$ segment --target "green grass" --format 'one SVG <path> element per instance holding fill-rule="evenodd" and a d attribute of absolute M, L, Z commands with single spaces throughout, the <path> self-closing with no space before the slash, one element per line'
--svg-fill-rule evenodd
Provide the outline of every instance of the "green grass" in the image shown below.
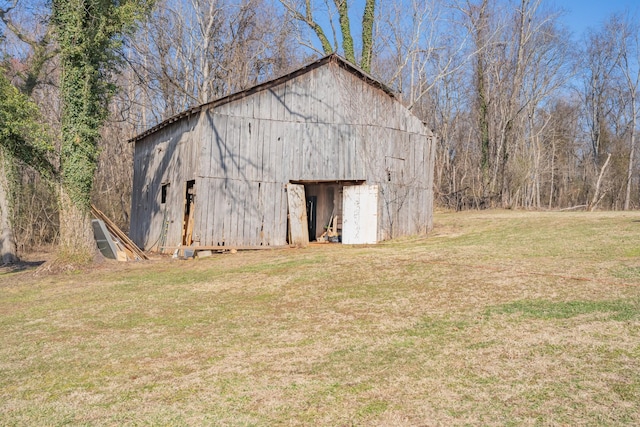
<path fill-rule="evenodd" d="M 550 320 L 551 319 L 566 319 L 578 316 L 590 315 L 594 318 L 621 321 L 630 321 L 640 319 L 640 298 L 606 301 L 573 301 L 559 302 L 539 300 L 523 300 L 488 308 L 486 314 L 519 314 L 530 318 Z"/>
<path fill-rule="evenodd" d="M 108 263 L 86 272 L 36 277 L 30 271 L 0 275 L 0 425 L 227 425 L 231 426 L 302 425 L 369 425 L 392 426 L 447 425 L 640 425 L 640 217 L 640 213 L 539 213 L 492 211 L 436 214 L 434 232 L 427 238 L 406 238 L 369 247 L 319 245 L 304 249 L 244 252 L 186 261 L 167 259 L 125 264 Z"/>

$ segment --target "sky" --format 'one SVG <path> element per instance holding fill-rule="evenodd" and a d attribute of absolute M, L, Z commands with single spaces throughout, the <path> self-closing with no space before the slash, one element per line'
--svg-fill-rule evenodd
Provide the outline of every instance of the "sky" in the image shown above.
<path fill-rule="evenodd" d="M 587 28 L 598 28 L 612 13 L 628 11 L 640 19 L 640 0 L 552 0 L 548 3 L 554 3 L 559 8 L 563 9 L 566 13 L 562 18 L 569 28 L 574 34 L 574 38 L 579 39 Z"/>

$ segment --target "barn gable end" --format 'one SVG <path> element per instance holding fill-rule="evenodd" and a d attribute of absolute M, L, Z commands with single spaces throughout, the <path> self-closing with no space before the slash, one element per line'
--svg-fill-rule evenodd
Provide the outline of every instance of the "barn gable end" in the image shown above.
<path fill-rule="evenodd" d="M 341 226 L 342 192 L 345 185 L 374 185 L 377 193 L 377 241 L 405 234 L 419 234 L 431 227 L 432 217 L 433 142 L 430 131 L 392 96 L 388 89 L 334 54 L 279 79 L 190 110 L 135 138 L 134 179 L 131 231 L 132 240 L 146 249 L 159 250 L 184 244 L 211 246 L 279 246 L 287 243 L 287 185 L 302 184 L 309 194 L 307 210 L 313 215 L 316 237 L 336 214 Z"/>

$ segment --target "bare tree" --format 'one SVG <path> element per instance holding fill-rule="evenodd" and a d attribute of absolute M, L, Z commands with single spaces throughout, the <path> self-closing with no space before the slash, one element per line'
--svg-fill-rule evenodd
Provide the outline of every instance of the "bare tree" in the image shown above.
<path fill-rule="evenodd" d="M 349 4 L 348 0 L 324 0 L 322 8 L 316 9 L 313 0 L 280 0 L 280 3 L 284 6 L 294 19 L 306 25 L 315 35 L 320 43 L 324 55 L 339 51 L 340 44 L 346 59 L 354 65 L 358 65 L 366 72 L 370 72 L 373 57 L 374 45 L 374 29 L 376 0 L 365 0 L 362 13 L 361 54 L 358 62 L 355 52 L 355 45 L 351 30 L 350 15 L 352 9 Z M 318 11 L 323 14 L 331 31 L 328 36 L 326 29 L 320 24 L 321 20 L 317 18 Z M 336 33 L 336 14 L 340 31 L 340 37 Z M 306 45 L 313 48 L 313 43 L 307 41 Z"/>
<path fill-rule="evenodd" d="M 638 91 L 640 87 L 640 28 L 634 19 L 633 21 L 630 16 L 622 16 L 614 15 L 611 19 L 610 25 L 614 25 L 617 29 L 616 33 L 620 40 L 620 60 L 618 64 L 618 68 L 623 78 L 626 100 L 625 116 L 627 121 L 626 131 L 629 141 L 629 149 L 626 182 L 626 188 L 624 200 L 624 211 L 630 208 L 632 182 L 635 166 L 636 138 L 636 130 L 637 126 L 639 105 L 638 104 Z"/>
<path fill-rule="evenodd" d="M 530 193 L 540 187 L 540 178 L 534 178 L 533 184 L 526 182 L 531 173 L 530 167 L 522 167 L 522 163 L 532 162 L 534 175 L 540 173 L 541 155 L 538 137 L 541 129 L 536 129 L 536 123 L 544 127 L 544 122 L 535 120 L 538 107 L 548 101 L 562 86 L 567 76 L 563 69 L 566 63 L 567 48 L 566 35 L 558 25 L 559 13 L 542 7 L 541 0 L 521 0 L 515 5 L 484 0 L 477 4 L 469 3 L 466 10 L 477 53 L 474 67 L 476 99 L 475 104 L 478 132 L 481 150 L 480 167 L 483 179 L 483 195 L 504 206 L 513 206 L 522 195 L 524 186 L 532 185 L 533 190 L 526 190 Z M 529 147 L 537 147 L 538 153 L 532 152 Z M 534 196 L 538 206 L 538 196 Z"/>
<path fill-rule="evenodd" d="M 629 15 L 615 14 L 606 20 L 600 29 L 588 31 L 584 59 L 581 65 L 583 72 L 583 96 L 585 108 L 584 118 L 590 142 L 590 148 L 593 164 L 591 175 L 593 194 L 588 197 L 589 205 L 593 207 L 604 200 L 603 204 L 607 207 L 629 209 L 631 205 L 633 178 L 635 169 L 637 121 L 638 115 L 638 91 L 640 83 L 639 38 L 639 29 Z"/>
<path fill-rule="evenodd" d="M 264 0 L 192 0 L 185 2 L 174 0 L 163 0 L 157 5 L 153 18 L 146 23 L 131 42 L 132 50 L 127 58 L 135 79 L 135 99 L 141 124 L 140 130 L 190 107 L 204 103 L 236 91 L 244 89 L 289 70 L 298 60 L 291 34 L 293 27 Z"/>

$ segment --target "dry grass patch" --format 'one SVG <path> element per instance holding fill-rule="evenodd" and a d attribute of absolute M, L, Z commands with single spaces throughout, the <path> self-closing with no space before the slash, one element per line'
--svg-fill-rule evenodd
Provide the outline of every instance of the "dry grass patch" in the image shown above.
<path fill-rule="evenodd" d="M 640 263 L 640 213 L 534 213 L 504 212 L 438 213 L 434 233 L 428 238 L 403 239 L 370 247 L 320 245 L 301 250 L 246 252 L 192 261 L 159 260 L 147 263 L 100 266 L 96 271 L 35 278 L 27 272 L 0 275 L 0 326 L 4 335 L 0 356 L 0 419 L 11 425 L 352 425 L 636 425 L 640 423 Z"/>

